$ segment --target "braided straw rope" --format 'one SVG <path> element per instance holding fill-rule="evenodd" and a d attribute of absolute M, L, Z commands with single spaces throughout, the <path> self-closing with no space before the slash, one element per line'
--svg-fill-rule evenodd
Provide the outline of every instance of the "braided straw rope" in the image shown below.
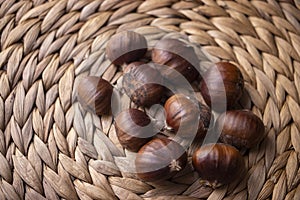
<path fill-rule="evenodd" d="M 0 0 L 0 172 L 0 199 L 140 199 L 196 199 L 201 198 L 213 200 L 220 199 L 275 199 L 300 199 L 300 171 L 299 167 L 300 153 L 300 24 L 299 1 L 286 0 L 250 1 L 243 0 L 229 1 L 204 0 L 200 1 L 152 0 L 143 1 L 137 0 L 56 0 L 52 1 L 38 0 Z M 159 184 L 145 183 L 128 174 L 123 174 L 118 170 L 127 166 L 123 151 L 116 138 L 112 117 L 98 117 L 82 109 L 79 103 L 74 100 L 79 78 L 89 75 L 101 76 L 115 84 L 122 75 L 118 68 L 108 62 L 104 54 L 106 42 L 114 33 L 127 29 L 133 29 L 145 35 L 149 41 L 156 41 L 165 35 L 179 33 L 186 36 L 190 43 L 200 46 L 210 55 L 210 61 L 227 60 L 237 64 L 241 70 L 246 82 L 245 86 L 252 102 L 252 110 L 265 122 L 267 135 L 261 144 L 245 155 L 246 164 L 249 170 L 246 178 L 241 183 L 236 183 L 213 190 L 200 184 L 197 174 L 189 168 L 171 180 Z"/>

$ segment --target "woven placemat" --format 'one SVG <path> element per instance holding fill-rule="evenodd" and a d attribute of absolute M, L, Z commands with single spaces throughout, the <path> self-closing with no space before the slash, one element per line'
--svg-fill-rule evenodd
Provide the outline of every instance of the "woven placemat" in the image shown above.
<path fill-rule="evenodd" d="M 300 21 L 299 1 L 286 0 L 250 1 L 243 0 L 231 1 L 222 1 L 204 0 L 200 1 L 152 0 L 143 1 L 135 0 L 56 0 L 52 1 L 36 0 L 0 0 L 0 178 L 0 199 L 128 199 L 242 199 L 300 199 L 300 171 L 299 166 L 300 154 L 300 92 Z M 117 32 L 128 29 L 141 33 L 152 43 L 167 35 L 180 34 L 192 44 L 209 54 L 209 62 L 225 60 L 235 63 L 241 69 L 246 83 L 245 88 L 251 100 L 252 110 L 263 120 L 267 130 L 267 135 L 260 145 L 252 149 L 244 155 L 249 173 L 241 182 L 221 187 L 215 190 L 200 184 L 198 175 L 189 167 L 171 180 L 156 184 L 142 182 L 129 174 L 123 173 L 121 169 L 128 166 L 124 157 L 125 153 L 117 141 L 112 116 L 100 117 L 84 110 L 76 100 L 76 89 L 79 79 L 88 75 L 101 76 L 115 85 L 123 73 L 107 60 L 104 53 L 107 40 Z"/>

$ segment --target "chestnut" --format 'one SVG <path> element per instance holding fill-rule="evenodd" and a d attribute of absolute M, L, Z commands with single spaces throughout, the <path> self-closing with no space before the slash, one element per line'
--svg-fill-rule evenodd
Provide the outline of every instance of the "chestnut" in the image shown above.
<path fill-rule="evenodd" d="M 186 166 L 187 162 L 187 154 L 182 146 L 176 142 L 167 138 L 155 138 L 146 144 L 138 151 L 135 162 L 136 170 L 138 177 L 143 180 L 148 182 L 152 182 L 169 179 L 170 178 L 180 171 Z"/>
<path fill-rule="evenodd" d="M 239 178 L 243 177 L 246 171 L 245 168 L 245 163 L 243 158 L 239 151 L 235 148 L 229 145 L 225 144 L 218 143 L 214 144 L 207 144 L 202 146 L 195 151 L 192 156 L 192 164 L 194 168 L 198 173 L 201 179 L 207 182 L 208 186 L 216 187 L 220 186 L 224 184 L 228 184 Z"/>
<path fill-rule="evenodd" d="M 108 58 L 113 64 L 117 65 L 121 65 L 125 63 L 128 63 L 139 60 L 141 58 L 146 54 L 147 50 L 147 43 L 146 38 L 142 35 L 132 31 L 123 31 L 119 33 L 118 33 L 111 37 L 107 44 L 106 49 L 106 54 Z"/>
<path fill-rule="evenodd" d="M 145 144 L 151 140 L 153 136 L 157 134 L 160 131 L 155 129 L 152 122 L 148 115 L 144 112 L 140 110 L 134 108 L 130 108 L 125 110 L 124 110 L 117 115 L 115 119 L 115 127 L 117 136 L 121 145 L 125 148 L 130 151 L 136 152 Z"/>
<path fill-rule="evenodd" d="M 113 91 L 113 86 L 107 81 L 106 80 L 99 77 L 93 76 L 90 76 L 83 78 L 77 88 L 78 99 L 81 105 L 86 109 L 90 111 L 94 112 L 98 115 L 102 115 L 107 114 L 110 112 L 111 108 L 111 99 Z"/>
<path fill-rule="evenodd" d="M 200 83 L 200 91 L 207 105 L 211 107 L 213 106 L 215 111 L 222 112 L 227 109 L 231 109 L 237 102 L 241 98 L 244 86 L 244 82 L 243 77 L 240 70 L 234 65 L 228 62 L 219 62 L 211 67 L 204 73 L 203 78 Z"/>
<path fill-rule="evenodd" d="M 192 83 L 199 75 L 198 69 L 199 63 L 198 58 L 193 48 L 194 47 L 189 46 L 183 42 L 176 39 L 166 38 L 158 41 L 154 47 L 152 51 L 152 61 L 158 64 L 167 66 L 169 68 L 163 71 L 163 75 L 169 80 L 176 83 L 180 75 L 183 75 L 186 80 Z M 175 69 L 178 73 L 175 73 Z"/>
<path fill-rule="evenodd" d="M 123 66 L 123 73 L 125 74 L 130 72 L 131 68 L 135 68 L 140 66 L 141 65 L 146 65 L 146 63 L 142 61 L 134 61 L 136 62 L 132 62 L 128 64 Z"/>
<path fill-rule="evenodd" d="M 265 128 L 262 120 L 251 111 L 249 110 L 232 110 L 223 113 L 219 116 L 216 122 L 216 127 L 219 132 L 221 132 L 220 141 L 234 146 L 238 148 L 250 148 L 258 144 L 263 138 L 265 134 Z"/>
<path fill-rule="evenodd" d="M 159 71 L 152 65 L 141 62 L 135 62 L 130 64 L 125 68 L 123 78 L 122 85 L 125 92 L 136 105 L 141 106 L 148 107 L 157 103 L 160 103 L 164 92 L 165 87 L 163 85 L 163 79 Z"/>
<path fill-rule="evenodd" d="M 195 139 L 204 139 L 205 136 L 210 125 L 211 119 L 212 119 L 212 115 L 211 111 L 209 107 L 197 101 L 197 100 L 180 93 L 177 93 L 168 98 L 165 103 L 164 107 L 166 114 L 166 120 L 167 126 L 177 133 L 179 130 L 179 136 L 185 138 L 190 138 L 195 137 Z"/>

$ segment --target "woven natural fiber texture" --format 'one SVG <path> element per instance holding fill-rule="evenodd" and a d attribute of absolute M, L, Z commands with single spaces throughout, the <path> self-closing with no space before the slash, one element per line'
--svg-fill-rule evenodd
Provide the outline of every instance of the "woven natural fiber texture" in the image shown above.
<path fill-rule="evenodd" d="M 243 0 L 229 1 L 217 0 L 180 1 L 174 0 L 56 0 L 52 1 L 36 0 L 0 0 L 0 178 L 0 199 L 16 200 L 21 199 L 148 199 L 207 199 L 211 200 L 226 199 L 268 199 L 281 200 L 300 199 L 300 171 L 299 167 L 300 153 L 300 26 L 300 1 L 285 0 L 251 1 Z M 162 37 L 179 35 L 200 50 L 207 53 L 208 60 L 204 64 L 225 60 L 234 63 L 241 69 L 245 82 L 245 89 L 251 100 L 251 108 L 263 121 L 267 130 L 267 135 L 260 145 L 248 151 L 244 155 L 248 171 L 247 176 L 240 182 L 221 187 L 215 190 L 202 184 L 197 174 L 191 168 L 191 164 L 173 179 L 159 183 L 144 183 L 131 174 L 122 173 L 122 168 L 130 167 L 125 158 L 128 153 L 122 149 L 117 139 L 112 116 L 99 117 L 83 109 L 76 99 L 76 89 L 80 78 L 90 75 L 100 76 L 116 85 L 122 74 L 121 70 L 109 62 L 105 56 L 106 43 L 112 35 L 123 30 L 133 30 L 146 36 L 149 43 L 153 44 Z"/>

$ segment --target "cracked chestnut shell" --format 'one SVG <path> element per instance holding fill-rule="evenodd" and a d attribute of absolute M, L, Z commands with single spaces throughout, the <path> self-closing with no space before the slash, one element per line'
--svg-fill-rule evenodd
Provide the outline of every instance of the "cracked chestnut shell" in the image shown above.
<path fill-rule="evenodd" d="M 143 180 L 150 182 L 164 180 L 171 178 L 185 167 L 187 163 L 187 154 L 182 146 L 176 142 L 172 140 L 165 138 L 155 138 L 146 144 L 138 151 L 135 162 L 136 169 L 138 177 Z"/>
<path fill-rule="evenodd" d="M 153 136 L 157 134 L 159 131 L 155 129 L 152 122 L 148 115 L 144 112 L 140 110 L 134 108 L 130 108 L 121 112 L 117 115 L 115 119 L 115 123 L 116 133 L 120 143 L 122 146 L 130 151 L 136 152 L 145 144 L 151 140 Z"/>
<path fill-rule="evenodd" d="M 232 110 L 221 114 L 218 118 L 216 122 L 216 127 L 221 134 L 220 137 L 220 141 L 234 146 L 240 149 L 243 148 L 251 148 L 259 143 L 263 138 L 265 134 L 265 128 L 262 120 L 251 111 L 249 110 Z"/>
<path fill-rule="evenodd" d="M 205 101 L 208 106 L 212 107 L 212 102 L 214 102 L 213 109 L 220 112 L 225 111 L 226 108 L 231 109 L 237 102 L 241 98 L 243 91 L 244 86 L 244 82 L 243 77 L 240 70 L 234 65 L 228 62 L 219 62 L 211 67 L 204 73 L 203 78 L 200 83 L 200 91 Z M 225 91 L 222 89 L 224 87 Z M 223 102 L 226 101 L 226 103 Z"/>
<path fill-rule="evenodd" d="M 246 172 L 245 167 L 245 163 L 243 158 L 239 151 L 235 148 L 227 144 L 217 143 L 215 144 L 207 144 L 202 146 L 193 153 L 192 159 L 192 163 L 194 168 L 198 173 L 201 179 L 209 185 L 213 187 L 217 187 L 224 184 L 228 184 L 239 178 L 242 178 Z"/>
<path fill-rule="evenodd" d="M 166 38 L 158 41 L 154 47 L 152 51 L 152 61 L 158 64 L 168 66 L 169 68 L 163 71 L 163 75 L 170 81 L 176 83 L 179 77 L 181 73 L 187 81 L 192 82 L 199 76 L 198 67 L 199 69 L 199 61 L 197 56 L 194 51 L 193 47 L 189 46 L 183 42 L 176 39 Z M 180 73 L 174 73 L 175 70 Z"/>
<path fill-rule="evenodd" d="M 146 38 L 142 35 L 132 31 L 123 31 L 121 32 L 116 34 L 111 37 L 107 44 L 106 49 L 106 54 L 108 58 L 113 64 L 117 65 L 121 65 L 125 63 L 129 63 L 140 59 L 146 54 L 147 50 L 147 43 Z"/>
<path fill-rule="evenodd" d="M 123 78 L 122 84 L 125 92 L 136 105 L 141 106 L 148 107 L 152 105 L 160 102 L 162 98 L 164 90 L 163 82 L 163 78 L 160 73 L 155 67 L 155 65 L 151 65 L 141 62 L 133 62 L 125 68 Z"/>
<path fill-rule="evenodd" d="M 164 106 L 166 114 L 166 120 L 167 126 L 171 128 L 177 134 L 180 129 L 180 137 L 187 138 L 192 138 L 194 137 L 198 139 L 203 139 L 205 136 L 209 127 L 212 116 L 210 108 L 207 106 L 202 104 L 195 99 L 193 99 L 183 94 L 177 93 L 168 98 Z"/>
<path fill-rule="evenodd" d="M 106 80 L 99 77 L 93 76 L 89 76 L 84 78 L 83 78 L 77 88 L 78 99 L 81 105 L 86 109 L 99 115 L 109 114 L 109 113 L 111 109 L 111 99 L 113 91 L 113 86 L 107 81 Z"/>

